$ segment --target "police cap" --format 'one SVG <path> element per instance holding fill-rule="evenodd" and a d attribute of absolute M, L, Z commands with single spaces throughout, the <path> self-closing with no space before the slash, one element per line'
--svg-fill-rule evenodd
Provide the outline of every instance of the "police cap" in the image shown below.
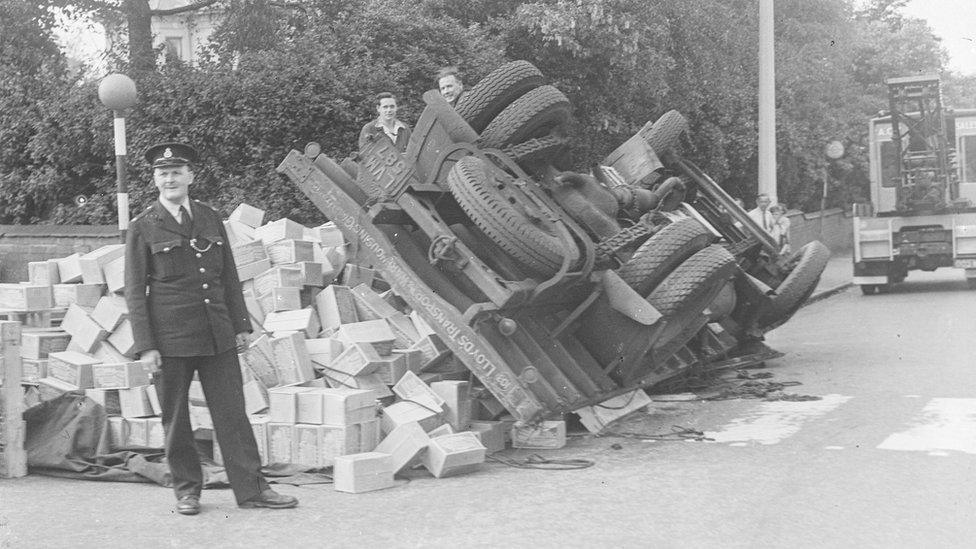
<path fill-rule="evenodd" d="M 187 144 L 175 142 L 168 142 L 155 145 L 146 150 L 145 157 L 150 164 L 154 168 L 188 165 L 196 164 L 198 160 L 198 153 L 193 147 Z"/>

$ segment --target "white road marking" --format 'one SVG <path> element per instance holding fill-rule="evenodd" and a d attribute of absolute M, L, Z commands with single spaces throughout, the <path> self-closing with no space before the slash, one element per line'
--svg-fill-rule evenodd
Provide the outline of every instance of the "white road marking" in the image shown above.
<path fill-rule="evenodd" d="M 941 455 L 938 450 L 954 450 L 976 455 L 976 399 L 946 398 L 934 398 L 929 401 L 907 430 L 891 435 L 877 447 L 880 449 L 929 452 L 933 455 Z"/>
<path fill-rule="evenodd" d="M 712 438 L 716 442 L 741 443 L 736 445 L 747 442 L 767 445 L 776 444 L 799 431 L 803 422 L 829 413 L 852 397 L 841 395 L 831 394 L 823 396 L 821 400 L 811 401 L 779 401 L 765 402 L 754 412 L 742 418 L 737 419 L 715 432 L 706 432 L 706 436 Z"/>
<path fill-rule="evenodd" d="M 825 449 L 830 450 L 842 450 L 845 448 L 842 446 L 826 446 Z"/>

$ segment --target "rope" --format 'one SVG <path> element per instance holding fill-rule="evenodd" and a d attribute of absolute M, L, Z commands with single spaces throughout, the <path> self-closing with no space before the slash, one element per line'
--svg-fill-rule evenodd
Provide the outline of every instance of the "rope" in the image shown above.
<path fill-rule="evenodd" d="M 705 436 L 704 432 L 689 428 L 675 425 L 671 427 L 671 432 L 659 434 L 650 434 L 631 432 L 609 431 L 604 431 L 594 436 L 601 437 L 614 437 L 629 438 L 641 440 L 672 441 L 713 441 L 714 439 Z"/>
<path fill-rule="evenodd" d="M 591 460 L 579 458 L 561 459 L 551 459 L 545 458 L 537 454 L 533 454 L 522 460 L 492 455 L 486 456 L 487 460 L 503 464 L 510 467 L 524 469 L 563 470 L 572 470 L 585 469 L 594 466 L 595 462 Z"/>

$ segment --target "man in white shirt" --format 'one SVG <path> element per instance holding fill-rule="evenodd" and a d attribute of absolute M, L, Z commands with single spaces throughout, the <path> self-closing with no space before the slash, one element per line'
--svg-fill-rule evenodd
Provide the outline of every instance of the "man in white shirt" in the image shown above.
<path fill-rule="evenodd" d="M 773 217 L 769 209 L 771 202 L 771 198 L 766 194 L 759 194 L 756 199 L 757 207 L 749 211 L 748 214 L 758 225 L 768 232 L 772 231 L 773 223 Z"/>

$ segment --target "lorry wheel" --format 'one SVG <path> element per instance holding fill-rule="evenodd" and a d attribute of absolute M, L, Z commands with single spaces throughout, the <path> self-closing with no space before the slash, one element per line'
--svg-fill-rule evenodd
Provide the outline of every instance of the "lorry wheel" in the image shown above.
<path fill-rule="evenodd" d="M 861 285 L 860 288 L 863 295 L 871 295 L 878 292 L 878 285 L 868 284 L 866 285 Z"/>
<path fill-rule="evenodd" d="M 641 128 L 643 129 L 639 132 L 659 157 L 665 155 L 677 146 L 680 138 L 682 134 L 688 131 L 688 123 L 684 116 L 674 109 L 663 114 L 650 128 Z"/>
<path fill-rule="evenodd" d="M 544 84 L 544 76 L 536 67 L 527 61 L 521 60 L 504 64 L 487 75 L 470 90 L 462 95 L 456 106 L 456 111 L 479 133 L 506 107 L 529 91 Z"/>
<path fill-rule="evenodd" d="M 723 246 L 711 245 L 697 252 L 667 276 L 647 297 L 647 301 L 666 317 L 680 314 L 689 321 L 682 324 L 666 318 L 669 322 L 653 348 L 655 361 L 659 363 L 678 350 L 696 334 L 700 326 L 695 317 L 709 306 L 734 274 L 737 267 L 735 259 Z"/>
<path fill-rule="evenodd" d="M 578 248 L 565 249 L 554 222 L 550 220 L 549 212 L 538 212 L 537 208 L 508 175 L 500 171 L 490 172 L 480 158 L 469 156 L 458 161 L 449 173 L 448 180 L 452 193 L 459 204 L 477 226 L 497 244 L 526 268 L 539 275 L 550 276 L 558 272 L 567 254 L 574 266 L 580 255 Z"/>
<path fill-rule="evenodd" d="M 533 165 L 549 161 L 550 159 L 561 152 L 568 146 L 569 140 L 566 138 L 551 134 L 544 137 L 534 138 L 524 142 L 506 147 L 502 151 L 521 165 Z"/>
<path fill-rule="evenodd" d="M 480 144 L 488 148 L 504 148 L 505 146 L 522 143 L 532 138 L 544 136 L 567 121 L 570 116 L 570 104 L 568 98 L 551 84 L 533 89 L 506 107 L 481 133 Z"/>
<path fill-rule="evenodd" d="M 776 294 L 770 298 L 769 306 L 760 316 L 757 321 L 757 326 L 765 332 L 773 329 L 789 320 L 813 292 L 830 257 L 830 253 L 826 246 L 818 241 L 813 241 L 800 248 L 794 256 L 795 267 L 775 290 Z"/>
<path fill-rule="evenodd" d="M 668 225 L 653 235 L 640 246 L 628 262 L 617 270 L 617 274 L 632 288 L 640 294 L 645 296 L 649 293 L 676 268 L 687 259 L 710 244 L 714 236 L 695 219 L 685 218 Z"/>

